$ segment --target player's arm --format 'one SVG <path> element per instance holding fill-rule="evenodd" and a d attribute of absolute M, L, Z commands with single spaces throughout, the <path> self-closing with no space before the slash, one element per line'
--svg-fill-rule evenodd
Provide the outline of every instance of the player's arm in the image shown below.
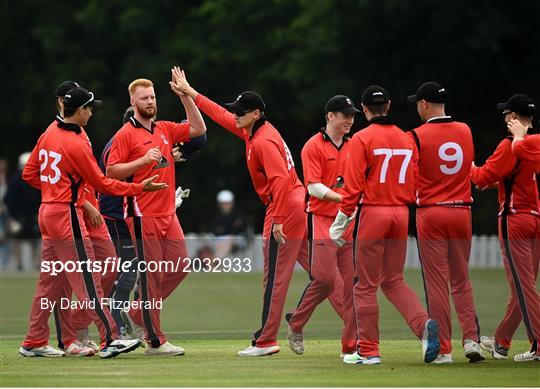
<path fill-rule="evenodd" d="M 146 165 L 152 163 L 159 162 L 161 158 L 161 153 L 158 147 L 150 149 L 148 151 L 143 157 L 129 162 L 123 162 L 128 158 L 131 148 L 130 142 L 125 132 L 120 131 L 114 137 L 107 161 L 106 174 L 107 176 L 118 180 L 122 180 L 133 175 L 137 170 Z"/>
<path fill-rule="evenodd" d="M 236 123 L 233 114 L 229 112 L 218 104 L 197 92 L 188 82 L 185 76 L 185 73 L 182 72 L 183 77 L 178 77 L 173 84 L 171 81 L 171 88 L 172 88 L 192 98 L 197 107 L 215 122 L 230 132 L 242 139 L 244 139 L 242 130 L 236 127 Z"/>
<path fill-rule="evenodd" d="M 38 148 L 39 142 L 36 146 L 32 151 L 22 173 L 22 179 L 30 185 L 34 187 L 39 190 L 41 190 L 40 170 L 39 157 L 39 152 Z"/>
<path fill-rule="evenodd" d="M 493 154 L 488 158 L 483 166 L 478 167 L 473 163 L 471 171 L 471 181 L 476 185 L 481 188 L 490 186 L 506 178 L 513 170 L 517 161 L 516 157 L 512 154 L 511 143 L 509 139 L 505 139 L 500 142 Z"/>
<path fill-rule="evenodd" d="M 182 79 L 185 79 L 185 72 L 176 66 L 171 69 L 171 74 L 172 78 L 170 83 L 171 89 L 180 99 L 186 111 L 187 121 L 189 124 L 189 139 L 195 137 L 203 135 L 206 131 L 206 126 L 202 116 L 199 110 L 195 104 L 193 98 L 184 93 L 178 86 L 178 82 Z"/>
<path fill-rule="evenodd" d="M 540 135 L 532 135 L 519 142 L 514 141 L 512 145 L 513 151 L 515 155 L 519 158 L 523 160 L 527 160 L 536 162 L 540 162 Z"/>
<path fill-rule="evenodd" d="M 305 182 L 309 195 L 319 199 L 338 203 L 342 201 L 342 196 L 331 189 L 322 183 L 322 166 L 321 159 L 323 157 L 317 147 L 312 143 L 307 143 L 302 150 L 301 156 Z"/>
<path fill-rule="evenodd" d="M 144 191 L 152 191 L 162 189 L 168 186 L 164 183 L 153 183 L 157 176 L 154 176 L 139 183 L 128 183 L 105 177 L 99 168 L 95 159 L 88 148 L 83 148 L 73 145 L 77 148 L 76 153 L 76 158 L 74 158 L 72 165 L 79 175 L 95 188 L 97 192 L 113 196 L 132 196 L 141 194 Z"/>
<path fill-rule="evenodd" d="M 352 137 L 350 148 L 351 152 L 348 156 L 346 163 L 344 178 L 345 185 L 343 195 L 343 200 L 341 206 L 340 211 L 349 217 L 353 214 L 365 187 L 365 179 L 367 163 L 366 150 L 364 142 L 358 137 Z"/>
<path fill-rule="evenodd" d="M 271 193 L 272 199 L 275 205 L 273 234 L 276 240 L 283 244 L 286 238 L 282 230 L 285 219 L 288 212 L 288 200 L 287 202 L 288 192 L 287 188 L 290 178 L 287 163 L 280 151 L 279 146 L 273 141 L 265 139 L 253 145 L 253 154 L 260 162 L 267 178 Z"/>

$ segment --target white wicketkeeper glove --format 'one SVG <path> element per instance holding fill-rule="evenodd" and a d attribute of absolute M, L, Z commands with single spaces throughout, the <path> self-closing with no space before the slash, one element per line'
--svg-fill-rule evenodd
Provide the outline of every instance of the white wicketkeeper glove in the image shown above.
<path fill-rule="evenodd" d="M 334 221 L 329 230 L 330 237 L 335 244 L 339 247 L 343 247 L 346 242 L 342 237 L 350 222 L 354 220 L 356 213 L 356 209 L 350 217 L 341 211 L 339 211 Z"/>
<path fill-rule="evenodd" d="M 187 189 L 183 190 L 182 187 L 178 187 L 175 193 L 176 198 L 175 199 L 175 205 L 176 209 L 180 207 L 182 204 L 184 199 L 189 197 L 190 193 L 190 189 Z"/>

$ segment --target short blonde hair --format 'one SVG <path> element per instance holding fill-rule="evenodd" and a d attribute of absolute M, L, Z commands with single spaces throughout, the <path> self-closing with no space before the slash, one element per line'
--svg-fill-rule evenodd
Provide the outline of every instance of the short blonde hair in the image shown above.
<path fill-rule="evenodd" d="M 151 87 L 153 86 L 153 82 L 147 79 L 141 78 L 133 81 L 129 84 L 128 89 L 130 96 L 132 96 L 138 87 Z"/>

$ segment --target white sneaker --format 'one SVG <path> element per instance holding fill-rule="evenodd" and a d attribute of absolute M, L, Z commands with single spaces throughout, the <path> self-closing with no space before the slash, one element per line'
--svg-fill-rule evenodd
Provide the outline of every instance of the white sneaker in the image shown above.
<path fill-rule="evenodd" d="M 36 348 L 28 348 L 21 346 L 19 352 L 22 356 L 29 357 L 65 357 L 65 352 L 55 349 L 49 345 L 44 346 Z"/>
<path fill-rule="evenodd" d="M 83 346 L 91 348 L 96 353 L 100 350 L 99 346 L 93 341 L 90 339 L 89 334 L 88 328 L 85 328 L 85 329 L 77 331 L 77 339 Z"/>
<path fill-rule="evenodd" d="M 540 355 L 536 352 L 531 351 L 527 351 L 525 352 L 520 354 L 516 354 L 514 357 L 514 361 L 519 362 L 538 361 L 540 361 Z"/>
<path fill-rule="evenodd" d="M 147 346 L 144 352 L 145 355 L 184 355 L 185 351 L 182 347 L 173 345 L 168 342 L 165 342 L 165 343 L 156 348 Z"/>
<path fill-rule="evenodd" d="M 485 360 L 485 358 L 479 345 L 477 342 L 471 339 L 465 339 L 463 344 L 464 350 L 464 354 L 467 359 L 469 359 L 469 362 L 472 363 L 479 362 Z"/>
<path fill-rule="evenodd" d="M 141 347 L 146 347 L 146 345 L 144 329 L 136 324 L 131 318 L 128 312 L 121 310 L 120 313 L 122 319 L 126 325 L 127 329 L 127 333 L 131 336 L 132 339 L 141 339 Z"/>
<path fill-rule="evenodd" d="M 102 358 L 111 358 L 115 357 L 121 353 L 128 353 L 134 350 L 139 346 L 141 341 L 139 339 L 125 340 L 116 339 L 107 346 L 100 350 L 99 355 Z"/>
<path fill-rule="evenodd" d="M 435 360 L 432 362 L 435 364 L 451 364 L 453 363 L 452 354 L 439 354 Z"/>
<path fill-rule="evenodd" d="M 344 354 L 343 361 L 344 363 L 349 364 L 363 364 L 367 365 L 382 364 L 380 356 L 376 356 L 364 357 L 360 356 L 356 351 L 356 353 L 350 354 Z"/>
<path fill-rule="evenodd" d="M 425 363 L 429 363 L 435 360 L 439 354 L 440 349 L 439 334 L 438 325 L 437 321 L 432 319 L 428 319 L 425 324 L 425 330 L 424 328 L 423 336 L 421 341 L 422 345 L 422 350 Z"/>
<path fill-rule="evenodd" d="M 295 353 L 299 355 L 301 355 L 304 353 L 303 334 L 292 331 L 292 330 L 289 325 L 288 328 L 288 335 L 287 333 L 288 342 L 290 349 Z"/>
<path fill-rule="evenodd" d="M 487 352 L 492 355 L 493 358 L 500 360 L 504 360 L 508 359 L 508 354 L 509 350 L 501 345 L 496 341 L 494 337 L 481 336 L 479 345 L 482 350 Z"/>
<path fill-rule="evenodd" d="M 83 356 L 92 356 L 95 354 L 95 350 L 92 348 L 84 345 L 79 341 L 77 340 L 71 344 L 65 351 L 66 356 L 80 357 Z"/>
<path fill-rule="evenodd" d="M 238 352 L 238 356 L 249 357 L 264 356 L 278 353 L 280 351 L 280 347 L 276 345 L 277 346 L 263 347 L 250 346 L 245 349 Z"/>

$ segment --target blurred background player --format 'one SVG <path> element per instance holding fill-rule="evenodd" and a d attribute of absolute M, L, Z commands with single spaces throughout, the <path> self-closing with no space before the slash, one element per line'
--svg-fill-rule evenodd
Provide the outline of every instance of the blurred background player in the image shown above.
<path fill-rule="evenodd" d="M 93 94 L 82 88 L 76 88 L 69 91 L 64 98 L 64 118 L 55 120 L 39 139 L 23 172 L 23 180 L 42 191 L 42 205 L 39 212 L 39 223 L 43 238 L 43 261 L 71 261 L 86 262 L 95 260 L 92 246 L 84 223 L 81 209 L 76 206 L 78 202 L 85 201 L 84 184 L 87 180 L 91 185 L 111 194 L 138 194 L 144 191 L 153 191 L 165 188 L 167 184 L 153 183 L 155 176 L 138 183 L 127 184 L 104 177 L 97 165 L 85 138 L 80 136 L 82 127 L 86 125 L 92 114 L 92 108 L 101 102 L 95 100 Z M 79 301 L 88 305 L 91 300 L 95 306 L 88 310 L 99 329 L 101 340 L 100 357 L 109 358 L 134 349 L 140 344 L 139 340 L 117 340 L 116 327 L 109 310 L 106 306 L 101 305 L 101 300 L 104 296 L 98 274 L 89 271 L 82 265 L 82 272 L 63 271 L 57 275 L 44 271 L 40 272 L 33 301 L 28 332 L 19 351 L 21 355 L 30 357 L 37 356 L 54 357 L 63 356 L 64 352 L 55 349 L 48 345 L 49 331 L 47 323 L 51 309 L 42 309 L 42 298 L 50 302 L 56 301 L 63 292 L 67 282 Z"/>
<path fill-rule="evenodd" d="M 214 227 L 215 243 L 215 257 L 223 259 L 238 250 L 246 247 L 246 223 L 244 217 L 235 206 L 235 201 L 234 193 L 226 189 L 219 192 L 216 197 L 218 211 Z"/>
<path fill-rule="evenodd" d="M 448 284 L 450 284 L 452 297 L 463 334 L 462 342 L 465 356 L 471 363 L 484 360 L 479 344 L 480 331 L 475 309 L 472 288 L 468 273 L 468 267 L 472 238 L 471 191 L 470 174 L 471 164 L 474 159 L 474 146 L 470 128 L 464 123 L 457 122 L 445 113 L 446 89 L 436 82 L 426 82 L 420 86 L 415 94 L 408 97 L 407 101 L 416 105 L 417 111 L 424 124 L 408 133 L 413 139 L 416 145 L 418 156 L 416 183 L 416 221 L 418 246 L 422 268 L 428 314 L 439 323 L 440 353 L 433 363 L 452 363 L 452 334 L 451 313 Z"/>
<path fill-rule="evenodd" d="M 540 205 L 538 183 L 535 177 L 536 170 L 534 161 L 519 160 L 512 151 L 512 136 L 504 138 L 482 167 L 473 166 L 471 173 L 471 181 L 479 187 L 487 187 L 498 183 L 499 201 L 500 208 L 499 217 L 499 237 L 504 264 L 511 293 L 504 317 L 495 332 L 494 337 L 482 337 L 482 346 L 497 359 L 507 359 L 512 338 L 522 319 L 532 346 L 529 351 L 513 356 L 515 361 L 520 362 L 539 360 L 540 322 L 540 297 L 536 288 L 540 257 Z M 504 121 L 507 125 L 513 120 L 518 120 L 525 128 L 530 128 L 536 108 L 533 99 L 523 94 L 515 94 L 507 102 L 498 104 L 496 108 L 502 111 Z"/>
<path fill-rule="evenodd" d="M 40 192 L 26 183 L 22 178 L 22 172 L 30 156 L 30 152 L 26 152 L 19 155 L 17 170 L 10 178 L 7 184 L 7 189 L 4 199 L 8 214 L 7 224 L 10 237 L 13 238 L 12 245 L 12 254 L 15 261 L 16 270 L 23 271 L 27 265 L 32 271 L 37 269 L 39 265 L 40 251 L 40 235 L 37 217 L 40 201 Z M 25 253 L 25 248 L 29 250 Z M 24 263 L 29 261 L 29 265 Z"/>
<path fill-rule="evenodd" d="M 391 102 L 388 93 L 381 86 L 371 85 L 362 94 L 362 108 L 369 125 L 354 135 L 349 146 L 351 151 L 346 164 L 343 200 L 336 218 L 330 229 L 330 236 L 338 245 L 343 246 L 343 236 L 349 223 L 357 216 L 355 259 L 357 281 L 354 287 L 354 302 L 358 343 L 358 352 L 344 356 L 344 362 L 352 364 L 380 364 L 377 291 L 380 287 L 385 295 L 401 314 L 414 333 L 422 342 L 424 361 L 429 363 L 436 359 L 440 349 L 437 322 L 429 318 L 416 294 L 404 281 L 403 272 L 406 255 L 409 211 L 407 205 L 414 203 L 414 165 L 417 158 L 413 141 L 391 121 L 388 115 Z"/>
<path fill-rule="evenodd" d="M 309 250 L 309 271 L 310 281 L 305 289 L 295 310 L 288 316 L 288 340 L 290 348 L 297 354 L 304 354 L 303 329 L 318 305 L 328 298 L 334 289 L 336 278 L 341 278 L 343 283 L 343 301 L 345 319 L 342 335 L 342 354 L 353 354 L 356 350 L 355 320 L 352 293 L 354 275 L 352 234 L 354 226 L 350 225 L 343 237 L 346 242 L 343 247 L 337 247 L 329 237 L 329 230 L 339 209 L 339 204 L 342 199 L 341 191 L 346 184 L 343 178 L 346 158 L 350 151 L 348 135 L 358 111 L 349 97 L 338 95 L 331 98 L 326 104 L 324 110 L 326 125 L 307 141 L 301 153 L 305 184 L 309 195 L 307 206 L 307 226 Z"/>
<path fill-rule="evenodd" d="M 172 160 L 172 150 L 175 143 L 185 142 L 194 137 L 203 135 L 207 130 L 201 115 L 191 98 L 178 90 L 175 86 L 179 71 L 176 67 L 171 70 L 171 88 L 179 98 L 186 111 L 187 122 L 177 123 L 166 121 L 154 121 L 157 111 L 156 98 L 152 81 L 145 79 L 134 80 L 129 86 L 130 102 L 134 109 L 134 115 L 114 136 L 107 164 L 107 175 L 120 179 L 137 179 L 152 172 L 156 173 L 161 180 L 169 184 L 169 189 L 160 197 L 147 194 L 127 198 L 125 212 L 132 236 L 135 240 L 138 260 L 148 263 L 154 262 L 159 269 L 159 262 L 167 261 L 174 264 L 175 268 L 157 272 L 142 272 L 139 277 L 139 295 L 142 302 L 149 302 L 165 299 L 172 293 L 188 273 L 183 270 L 187 263 L 183 260 L 188 257 L 183 232 L 176 214 L 175 169 Z M 144 352 L 148 355 L 184 355 L 184 348 L 170 344 L 161 329 L 160 318 L 160 310 L 156 308 L 131 309 L 129 314 L 134 323 L 145 328 L 145 338 L 149 345 Z"/>

